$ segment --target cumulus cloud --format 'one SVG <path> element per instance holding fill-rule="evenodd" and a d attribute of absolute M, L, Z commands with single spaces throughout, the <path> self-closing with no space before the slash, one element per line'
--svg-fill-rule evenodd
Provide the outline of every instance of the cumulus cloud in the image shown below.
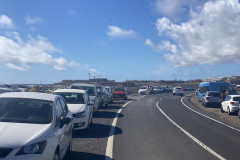
<path fill-rule="evenodd" d="M 162 15 L 175 20 L 178 19 L 183 16 L 187 13 L 192 9 L 202 6 L 207 0 L 157 0 L 151 5 L 153 5 L 158 13 Z"/>
<path fill-rule="evenodd" d="M 129 30 L 123 29 L 117 26 L 108 26 L 108 28 L 107 35 L 111 37 L 122 38 L 132 38 L 136 36 L 136 32 L 132 30 Z"/>
<path fill-rule="evenodd" d="M 43 21 L 42 18 L 38 17 L 35 17 L 33 18 L 28 15 L 25 17 L 25 23 L 29 25 L 36 24 L 37 23 L 41 23 Z"/>
<path fill-rule="evenodd" d="M 28 40 L 23 40 L 17 32 L 11 32 L 13 33 L 8 32 L 8 37 L 2 36 L 0 36 L 0 63 L 6 64 L 6 66 L 12 69 L 15 69 L 23 71 L 24 70 L 29 69 L 32 65 L 36 64 L 40 64 L 52 66 L 54 69 L 59 70 L 65 70 L 71 68 L 82 69 L 86 69 L 86 66 L 80 64 L 73 61 L 67 61 L 65 58 L 61 57 L 54 57 L 51 55 L 55 52 L 62 52 L 56 48 L 49 42 L 47 38 L 40 36 L 36 36 L 38 37 L 34 38 L 29 35 L 27 39 Z"/>
<path fill-rule="evenodd" d="M 9 17 L 5 15 L 1 15 L 0 18 L 0 28 L 14 29 L 14 25 L 12 21 Z"/>
<path fill-rule="evenodd" d="M 89 69 L 90 76 L 91 75 L 96 77 L 100 77 L 104 74 L 100 72 L 95 69 Z"/>
<path fill-rule="evenodd" d="M 165 17 L 158 19 L 155 25 L 159 35 L 162 38 L 168 39 L 169 41 L 164 40 L 159 44 L 155 44 L 149 39 L 146 40 L 145 45 L 152 47 L 156 51 L 161 52 L 165 52 L 164 56 L 166 60 L 170 62 L 175 66 L 190 66 L 200 64 L 219 64 L 229 62 L 234 62 L 240 59 L 240 44 L 239 46 L 240 38 L 240 5 L 238 0 L 222 0 L 218 1 L 212 1 L 206 2 L 202 8 L 191 12 L 191 19 L 188 21 L 183 23 L 177 24 L 174 23 Z"/>

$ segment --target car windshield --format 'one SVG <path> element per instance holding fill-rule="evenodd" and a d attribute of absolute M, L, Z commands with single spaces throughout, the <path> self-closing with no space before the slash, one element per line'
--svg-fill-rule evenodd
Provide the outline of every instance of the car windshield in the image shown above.
<path fill-rule="evenodd" d="M 89 96 L 96 96 L 95 89 L 95 87 L 87 86 L 82 86 L 75 85 L 71 86 L 71 89 L 79 89 L 86 90 L 87 91 Z"/>
<path fill-rule="evenodd" d="M 220 93 L 210 92 L 209 91 L 208 96 L 219 97 L 222 95 Z"/>
<path fill-rule="evenodd" d="M 143 86 L 139 89 L 146 89 L 148 87 L 145 86 Z"/>
<path fill-rule="evenodd" d="M 115 91 L 126 91 L 124 89 L 120 88 L 115 88 Z"/>
<path fill-rule="evenodd" d="M 52 120 L 52 110 L 53 102 L 51 101 L 35 99 L 21 98 L 0 98 L 0 122 L 5 122 L 24 123 L 43 124 L 47 124 L 51 122 Z"/>
<path fill-rule="evenodd" d="M 62 96 L 65 100 L 67 104 L 85 104 L 84 95 L 83 93 L 77 93 L 61 92 L 56 92 L 55 94 Z"/>

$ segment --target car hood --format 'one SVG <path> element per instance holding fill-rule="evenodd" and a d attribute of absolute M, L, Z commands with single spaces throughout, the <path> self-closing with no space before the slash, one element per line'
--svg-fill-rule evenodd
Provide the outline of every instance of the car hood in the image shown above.
<path fill-rule="evenodd" d="M 123 91 L 115 91 L 114 94 L 125 94 L 125 92 Z"/>
<path fill-rule="evenodd" d="M 1 138 L 0 149 L 1 147 L 6 148 L 16 148 L 24 146 L 27 144 L 30 144 L 35 143 L 42 140 L 43 136 L 44 137 L 50 132 L 51 124 L 38 124 L 20 123 L 0 122 L 0 140 Z"/>
<path fill-rule="evenodd" d="M 74 114 L 84 111 L 86 107 L 86 104 L 66 104 L 68 105 L 68 109 Z"/>

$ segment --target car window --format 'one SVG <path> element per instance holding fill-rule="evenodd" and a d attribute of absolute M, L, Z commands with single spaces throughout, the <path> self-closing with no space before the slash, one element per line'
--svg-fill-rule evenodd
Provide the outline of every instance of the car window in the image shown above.
<path fill-rule="evenodd" d="M 79 93 L 63 92 L 55 92 L 56 95 L 58 95 L 62 96 L 65 100 L 67 104 L 85 104 L 84 95 L 83 93 Z"/>
<path fill-rule="evenodd" d="M 58 120 L 61 116 L 62 114 L 63 116 L 63 109 L 60 101 L 58 100 L 57 99 L 56 106 L 56 115 Z"/>
<path fill-rule="evenodd" d="M 208 96 L 219 97 L 222 95 L 220 93 L 210 92 L 209 94 L 208 92 Z"/>
<path fill-rule="evenodd" d="M 233 97 L 233 101 L 239 101 L 240 103 L 240 97 Z"/>
<path fill-rule="evenodd" d="M 71 89 L 79 89 L 86 90 L 87 91 L 89 96 L 96 96 L 95 89 L 95 87 L 88 86 L 84 86 L 75 85 L 71 86 Z"/>
<path fill-rule="evenodd" d="M 65 102 L 62 98 L 60 98 L 60 102 L 63 108 L 63 109 L 64 114 L 62 115 L 66 116 L 68 112 L 68 108 Z"/>
<path fill-rule="evenodd" d="M 52 110 L 53 102 L 51 101 L 42 100 L 38 99 L 18 98 L 0 98 L 0 122 L 11 122 L 24 123 L 43 124 L 47 124 L 51 122 L 52 120 Z"/>

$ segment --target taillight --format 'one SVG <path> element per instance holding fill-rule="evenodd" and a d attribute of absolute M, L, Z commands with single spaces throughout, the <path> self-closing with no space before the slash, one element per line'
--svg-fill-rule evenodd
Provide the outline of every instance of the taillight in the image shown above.
<path fill-rule="evenodd" d="M 234 104 L 236 103 L 231 101 L 230 104 Z"/>

